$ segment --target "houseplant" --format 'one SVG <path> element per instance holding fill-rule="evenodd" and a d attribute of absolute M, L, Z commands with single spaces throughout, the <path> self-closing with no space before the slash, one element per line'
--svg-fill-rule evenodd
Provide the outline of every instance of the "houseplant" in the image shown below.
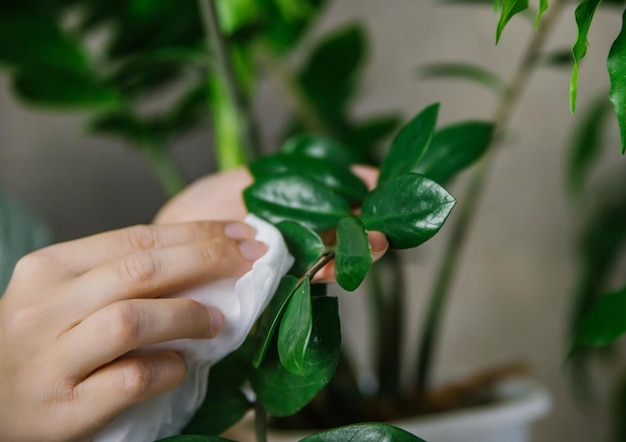
<path fill-rule="evenodd" d="M 142 132 L 141 131 L 137 129 L 137 126 L 141 127 L 141 125 L 137 125 L 133 126 L 132 124 L 128 124 L 128 121 L 118 118 L 117 121 L 125 121 L 126 127 L 131 127 L 135 132 L 137 134 L 141 135 Z M 111 125 L 108 127 L 115 127 L 115 125 Z M 146 131 L 144 129 L 144 136 Z M 111 121 L 111 120 L 109 120 L 109 125 Z M 128 132 L 133 133 L 131 132 L 130 132 L 127 128 Z M 23 84 L 23 82 L 19 84 Z M 116 120 L 114 119 L 112 120 L 114 121 Z M 154 131 L 157 132 L 158 134 L 158 131 Z M 118 125 L 119 127 L 119 122 Z"/>

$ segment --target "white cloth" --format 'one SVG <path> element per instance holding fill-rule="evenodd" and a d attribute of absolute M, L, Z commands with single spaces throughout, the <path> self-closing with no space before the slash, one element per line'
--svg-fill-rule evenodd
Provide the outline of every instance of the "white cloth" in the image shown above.
<path fill-rule="evenodd" d="M 248 215 L 245 222 L 256 229 L 256 239 L 266 244 L 268 248 L 267 253 L 253 264 L 253 269 L 238 279 L 224 280 L 213 283 L 178 294 L 176 297 L 187 297 L 219 309 L 224 317 L 224 327 L 214 339 L 192 340 L 180 340 L 159 344 L 157 348 L 175 350 L 182 354 L 187 364 L 186 378 L 178 388 L 135 406 L 121 414 L 96 436 L 95 442 L 151 442 L 157 439 L 178 434 L 188 422 L 204 400 L 210 367 L 242 344 L 255 321 L 268 304 L 281 279 L 294 262 L 278 230 L 270 224 L 252 215 Z"/>

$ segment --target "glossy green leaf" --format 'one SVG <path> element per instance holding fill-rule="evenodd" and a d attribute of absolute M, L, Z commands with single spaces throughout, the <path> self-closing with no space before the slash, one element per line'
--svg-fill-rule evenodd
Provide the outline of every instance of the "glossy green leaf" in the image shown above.
<path fill-rule="evenodd" d="M 436 103 L 425 108 L 407 124 L 402 128 L 393 141 L 390 149 L 383 161 L 380 170 L 379 183 L 389 180 L 412 170 L 429 147 L 431 141 L 434 133 L 440 104 Z"/>
<path fill-rule="evenodd" d="M 595 101 L 586 111 L 577 126 L 572 138 L 571 147 L 568 158 L 567 178 L 569 191 L 574 195 L 578 195 L 583 188 L 587 177 L 595 163 L 595 161 L 604 146 L 605 130 L 608 119 L 610 107 L 610 103 L 604 93 L 600 98 Z"/>
<path fill-rule="evenodd" d="M 289 300 L 280 325 L 278 336 L 278 353 L 282 366 L 288 371 L 297 375 L 303 375 L 304 371 L 304 361 L 312 330 L 312 313 L 311 290 L 309 277 L 306 277 L 303 282 L 295 291 Z"/>
<path fill-rule="evenodd" d="M 69 70 L 50 66 L 36 65 L 29 65 L 18 70 L 14 76 L 13 87 L 16 93 L 23 99 L 37 105 L 57 107 L 85 107 L 89 108 L 96 107 L 111 107 L 119 103 L 119 98 L 116 92 L 109 88 L 93 76 L 85 72 Z"/>
<path fill-rule="evenodd" d="M 529 4 L 528 0 L 499 0 L 500 16 L 497 27 L 496 34 L 496 43 L 498 43 L 500 39 L 503 30 L 512 17 L 521 12 L 527 9 Z"/>
<path fill-rule="evenodd" d="M 498 75 L 482 66 L 468 63 L 447 62 L 443 63 L 434 63 L 421 66 L 419 69 L 420 76 L 424 78 L 441 79 L 458 79 L 467 80 L 485 86 L 497 93 L 501 93 L 505 90 L 506 86 L 504 82 Z"/>
<path fill-rule="evenodd" d="M 341 336 L 337 299 L 333 297 L 314 297 L 312 301 L 313 313 L 313 326 L 310 340 L 304 360 L 302 375 L 293 374 L 285 370 L 280 363 L 277 352 L 275 347 L 271 346 L 263 362 L 258 370 L 254 372 L 251 378 L 251 383 L 258 399 L 272 416 L 287 416 L 295 413 L 312 400 L 322 388 L 326 386 L 334 374 L 340 356 Z"/>
<path fill-rule="evenodd" d="M 491 141 L 493 130 L 493 124 L 488 122 L 470 121 L 447 126 L 436 132 L 429 148 L 411 172 L 424 175 L 438 183 L 445 184 L 483 155 Z"/>
<path fill-rule="evenodd" d="M 298 286 L 298 279 L 290 274 L 281 279 L 280 283 L 268 306 L 262 314 L 258 322 L 257 327 L 254 332 L 255 341 L 259 343 L 257 351 L 252 362 L 254 367 L 258 368 L 263 360 L 282 317 L 282 313 L 286 307 L 288 302 Z"/>
<path fill-rule="evenodd" d="M 575 14 L 576 22 L 578 29 L 578 37 L 572 49 L 572 53 L 574 58 L 574 63 L 570 85 L 570 108 L 572 113 L 575 113 L 579 65 L 581 60 L 586 55 L 588 43 L 587 38 L 593 17 L 598 6 L 602 0 L 583 0 L 576 9 Z"/>
<path fill-rule="evenodd" d="M 282 153 L 292 155 L 299 155 L 322 159 L 346 166 L 353 164 L 358 160 L 358 157 L 344 146 L 329 137 L 311 134 L 301 134 L 290 138 L 285 142 L 281 148 Z"/>
<path fill-rule="evenodd" d="M 328 187 L 344 197 L 352 204 L 360 204 L 368 191 L 364 182 L 354 174 L 348 167 L 323 159 L 294 154 L 278 154 L 266 156 L 256 161 L 249 166 L 250 171 L 256 179 L 279 174 L 290 174 L 306 176 Z"/>
<path fill-rule="evenodd" d="M 611 88 L 609 96 L 616 113 L 621 135 L 622 153 L 626 152 L 626 12 L 625 10 L 622 19 L 622 28 L 618 36 L 612 45 L 609 54 L 607 64 L 610 78 Z"/>
<path fill-rule="evenodd" d="M 612 343 L 626 333 L 626 286 L 620 290 L 614 293 L 603 295 L 598 299 L 589 313 L 581 323 L 575 341 L 575 346 L 594 346 L 598 347 L 605 346 Z"/>
<path fill-rule="evenodd" d="M 424 442 L 422 439 L 404 430 L 387 424 L 379 423 L 360 423 L 352 425 L 329 430 L 304 438 L 299 442 Z"/>
<path fill-rule="evenodd" d="M 290 273 L 297 276 L 301 276 L 320 259 L 325 250 L 325 246 L 321 238 L 313 231 L 293 221 L 283 221 L 276 225 L 283 237 L 290 253 L 294 258 L 295 262 L 290 271 Z"/>
<path fill-rule="evenodd" d="M 367 233 L 363 224 L 358 218 L 351 216 L 341 219 L 337 226 L 337 241 L 335 255 L 335 276 L 338 284 L 344 289 L 349 291 L 353 291 L 361 284 L 372 264 L 373 260 Z"/>
<path fill-rule="evenodd" d="M 232 440 L 216 436 L 198 435 L 179 435 L 157 440 L 156 442 L 237 442 Z"/>
<path fill-rule="evenodd" d="M 244 200 L 249 211 L 266 220 L 275 224 L 282 221 L 289 220 L 298 222 L 315 231 L 322 231 L 334 227 L 341 217 L 348 215 L 351 207 L 346 200 L 336 193 L 316 181 L 304 176 L 293 174 L 286 174 L 278 176 L 261 178 L 244 191 Z"/>
<path fill-rule="evenodd" d="M 52 233 L 49 227 L 32 211 L 11 197 L 0 192 L 0 297 L 1 297 L 12 275 L 15 265 L 20 258 L 52 242 Z"/>
<path fill-rule="evenodd" d="M 418 246 L 429 239 L 437 233 L 447 218 L 456 201 L 443 187 L 422 175 L 409 173 L 385 182 L 381 184 L 369 194 L 363 203 L 361 217 L 363 222 L 368 230 L 382 231 L 387 237 L 392 248 L 409 248 Z"/>
<path fill-rule="evenodd" d="M 89 64 L 83 48 L 78 41 L 67 34 L 53 16 L 47 16 L 32 12 L 7 13 L 0 15 L 0 62 L 18 66 L 34 64 L 49 66 L 73 70 L 85 70 Z"/>
<path fill-rule="evenodd" d="M 542 16 L 548 8 L 549 6 L 549 1 L 547 0 L 540 0 L 538 9 L 535 21 L 535 28 L 538 28 L 540 24 Z"/>

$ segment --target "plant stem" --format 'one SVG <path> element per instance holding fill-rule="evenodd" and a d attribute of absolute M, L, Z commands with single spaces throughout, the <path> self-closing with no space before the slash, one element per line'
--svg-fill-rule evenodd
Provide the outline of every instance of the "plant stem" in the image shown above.
<path fill-rule="evenodd" d="M 306 95 L 290 71 L 284 65 L 280 60 L 275 57 L 266 46 L 261 44 L 258 51 L 261 61 L 271 75 L 275 80 L 278 87 L 290 107 L 308 130 L 324 135 L 332 136 L 332 131 L 326 124 Z"/>
<path fill-rule="evenodd" d="M 187 182 L 171 156 L 165 147 L 161 146 L 148 146 L 145 151 L 153 170 L 167 197 L 172 197 L 180 191 L 186 186 Z"/>
<path fill-rule="evenodd" d="M 258 400 L 255 404 L 255 426 L 256 442 L 267 442 L 267 413 L 262 404 Z"/>
<path fill-rule="evenodd" d="M 335 250 L 329 252 L 325 255 L 313 266 L 309 269 L 301 279 L 300 284 L 306 278 L 312 279 L 318 271 L 319 271 L 335 257 Z"/>
<path fill-rule="evenodd" d="M 259 131 L 249 103 L 238 80 L 234 65 L 230 55 L 227 43 L 219 24 L 215 0 L 198 0 L 200 8 L 202 20 L 207 37 L 207 45 L 212 49 L 215 60 L 215 67 L 224 83 L 225 88 L 238 117 L 239 138 L 243 146 L 245 156 L 248 160 L 258 157 L 261 153 L 259 138 Z"/>
<path fill-rule="evenodd" d="M 512 112 L 518 103 L 532 73 L 537 66 L 540 54 L 547 37 L 564 5 L 566 0 L 554 0 L 549 11 L 545 16 L 540 26 L 534 34 L 525 51 L 512 79 L 503 93 L 496 109 L 493 132 L 489 148 L 475 170 L 468 187 L 458 216 L 452 228 L 435 280 L 434 288 L 430 296 L 418 351 L 416 386 L 419 395 L 423 397 L 426 389 L 430 385 L 434 349 L 438 336 L 446 303 L 448 299 L 451 285 L 457 269 L 460 255 L 466 243 L 471 223 L 475 216 L 486 186 L 487 179 L 503 136 L 506 133 Z"/>

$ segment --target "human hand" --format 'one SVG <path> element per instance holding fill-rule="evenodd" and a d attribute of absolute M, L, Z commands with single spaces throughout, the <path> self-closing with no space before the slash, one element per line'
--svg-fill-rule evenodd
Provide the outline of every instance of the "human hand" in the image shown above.
<path fill-rule="evenodd" d="M 265 245 L 253 240 L 254 233 L 250 227 L 239 223 L 198 222 L 186 224 L 131 227 L 52 246 L 26 256 L 18 264 L 6 292 L 0 300 L 0 432 L 2 441 L 75 441 L 88 439 L 124 410 L 135 404 L 178 386 L 185 376 L 185 362 L 179 354 L 170 351 L 132 352 L 137 348 L 181 338 L 212 338 L 221 329 L 223 318 L 219 312 L 189 299 L 160 297 L 206 282 L 240 276 L 251 268 L 252 262 L 265 253 Z"/>
<path fill-rule="evenodd" d="M 254 181 L 247 168 L 240 167 L 229 171 L 212 174 L 199 179 L 169 201 L 160 209 L 155 218 L 155 223 L 167 223 L 203 220 L 244 219 L 247 213 L 242 195 L 243 191 Z M 374 260 L 377 260 L 384 255 L 388 247 L 388 241 L 381 232 L 368 232 Z M 352 167 L 352 171 L 362 179 L 371 190 L 375 186 L 378 178 L 378 169 L 369 166 L 360 165 Z M 315 281 L 320 282 L 334 281 L 334 269 L 332 261 L 316 274 Z"/>

